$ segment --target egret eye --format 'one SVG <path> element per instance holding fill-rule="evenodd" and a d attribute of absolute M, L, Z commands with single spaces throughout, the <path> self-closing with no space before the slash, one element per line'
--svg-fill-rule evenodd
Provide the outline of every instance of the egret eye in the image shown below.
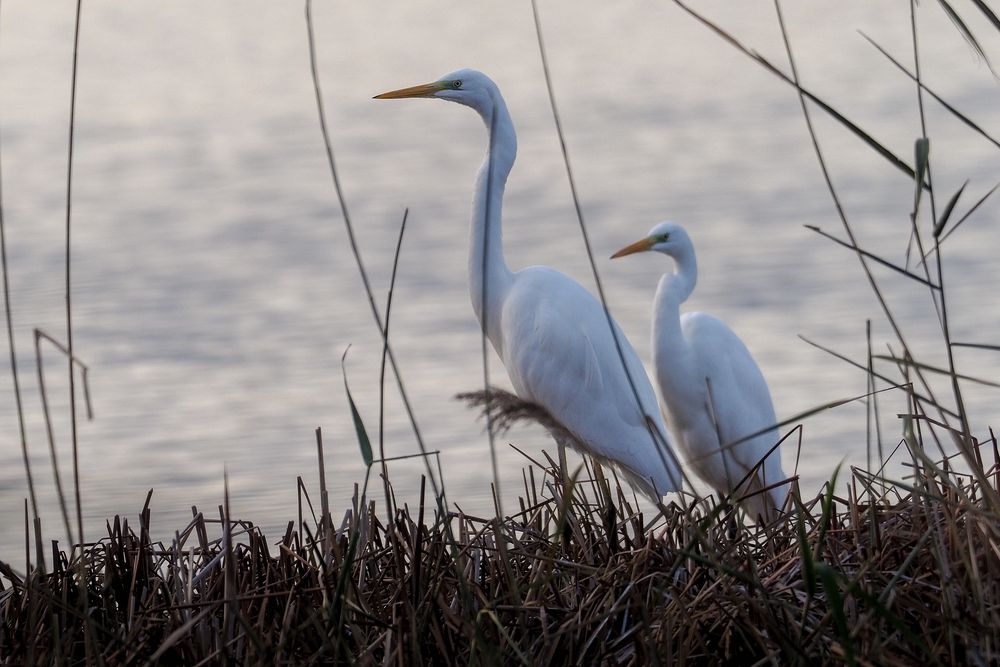
<path fill-rule="evenodd" d="M 665 242 L 669 240 L 669 233 L 664 233 L 659 237 L 659 241 L 661 242 Z"/>
<path fill-rule="evenodd" d="M 452 83 L 452 87 L 455 89 L 460 89 L 462 86 L 462 81 L 460 80 L 454 80 Z"/>

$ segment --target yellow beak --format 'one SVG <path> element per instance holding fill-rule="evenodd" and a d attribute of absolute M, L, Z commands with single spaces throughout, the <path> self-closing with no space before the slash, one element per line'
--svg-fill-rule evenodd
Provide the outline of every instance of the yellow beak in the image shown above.
<path fill-rule="evenodd" d="M 652 237 L 648 237 L 628 245 L 615 253 L 610 257 L 613 259 L 639 252 L 648 251 L 656 243 Z"/>
<path fill-rule="evenodd" d="M 445 88 L 446 84 L 439 82 L 434 82 L 386 92 L 375 96 L 373 99 L 397 99 L 406 98 L 433 97 L 435 93 Z"/>

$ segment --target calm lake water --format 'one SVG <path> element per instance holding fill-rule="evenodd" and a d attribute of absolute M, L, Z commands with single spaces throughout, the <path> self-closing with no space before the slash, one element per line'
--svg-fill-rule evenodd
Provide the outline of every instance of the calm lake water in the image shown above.
<path fill-rule="evenodd" d="M 137 514 L 150 487 L 155 528 L 163 537 L 186 524 L 193 504 L 210 512 L 222 501 L 223 471 L 228 468 L 233 512 L 277 532 L 295 515 L 296 475 L 317 488 L 315 427 L 323 427 L 332 504 L 339 516 L 364 472 L 347 406 L 339 360 L 347 345 L 350 386 L 371 434 L 377 430 L 380 343 L 347 241 L 318 129 L 301 3 L 185 1 L 166 3 L 85 3 L 81 39 L 73 218 L 75 350 L 90 367 L 95 420 L 80 423 L 81 471 L 87 538 L 98 538 L 107 516 Z M 669 2 L 612 3 L 540 2 L 554 81 L 589 231 L 613 312 L 644 360 L 649 358 L 649 308 L 658 277 L 669 265 L 660 255 L 610 262 L 608 255 L 666 217 L 685 223 L 695 241 L 702 273 L 689 307 L 719 314 L 745 339 L 769 381 L 780 418 L 865 391 L 865 374 L 801 342 L 799 334 L 863 360 L 867 318 L 877 353 L 900 349 L 852 253 L 803 228 L 807 223 L 844 236 L 813 153 L 794 92 Z M 427 101 L 373 102 L 376 92 L 428 81 L 461 66 L 482 68 L 499 82 L 517 126 L 521 145 L 505 203 L 505 248 L 510 265 L 549 264 L 593 287 L 553 127 L 529 5 L 437 3 L 317 3 L 315 10 L 322 81 L 338 166 L 366 265 L 383 308 L 399 221 L 410 210 L 393 309 L 392 340 L 427 446 L 439 450 L 450 500 L 473 512 L 490 512 L 488 447 L 482 424 L 452 396 L 482 383 L 479 329 L 470 307 L 464 271 L 472 183 L 486 144 L 480 121 L 469 109 Z M 0 22 L 0 77 L 3 191 L 16 339 L 35 475 L 47 538 L 61 536 L 32 348 L 34 327 L 65 340 L 63 254 L 65 170 L 74 3 L 4 0 Z M 909 162 L 920 130 L 914 85 L 858 34 L 862 30 L 907 64 L 913 61 L 906 3 L 850 2 L 828 7 L 787 5 L 786 16 L 804 83 Z M 847 213 L 863 245 L 903 263 L 914 185 L 843 128 L 816 110 L 817 130 Z M 990 199 L 944 246 L 954 339 L 994 343 L 1000 322 L 995 257 L 998 202 Z M 1000 134 L 1000 85 L 934 2 L 919 6 L 923 77 L 933 89 L 993 134 Z M 959 214 L 1000 179 L 1000 151 L 929 100 L 927 110 L 938 210 L 964 181 L 970 181 Z M 865 405 L 853 403 L 805 420 L 799 471 L 805 492 L 818 490 L 839 462 L 866 464 Z M 27 495 L 9 367 L 0 365 L 0 556 L 23 568 L 23 502 Z M 877 274 L 912 347 L 944 366 L 940 329 L 926 289 L 881 269 Z M 772 4 L 713 1 L 698 6 L 751 47 L 788 69 Z M 49 351 L 45 368 L 64 483 L 72 485 L 65 362 Z M 539 428 L 526 428 L 499 439 L 501 475 L 508 499 L 518 492 L 524 460 L 506 442 L 534 451 L 552 444 Z M 387 391 L 385 444 L 389 456 L 414 453 L 417 447 L 396 391 Z M 887 392 L 880 402 L 883 436 L 891 449 L 901 436 L 902 395 Z M 956 357 L 962 371 L 995 379 L 1000 366 L 995 353 L 964 349 Z M 400 499 L 413 502 L 424 465 L 413 459 L 390 468 Z M 995 391 L 967 385 L 977 432 L 997 418 Z M 986 43 L 1000 42 L 972 8 L 965 17 Z M 494 357 L 492 377 L 506 385 L 503 369 Z M 784 469 L 793 470 L 797 452 L 787 447 Z"/>

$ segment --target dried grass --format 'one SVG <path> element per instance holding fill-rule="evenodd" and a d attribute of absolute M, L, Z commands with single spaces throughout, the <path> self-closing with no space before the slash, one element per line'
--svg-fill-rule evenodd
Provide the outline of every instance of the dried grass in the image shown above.
<path fill-rule="evenodd" d="M 989 663 L 1000 660 L 1000 520 L 984 498 L 998 489 L 999 470 L 993 441 L 992 463 L 985 473 L 992 487 L 986 494 L 976 478 L 926 463 L 916 451 L 913 479 L 893 482 L 855 468 L 847 485 L 828 485 L 823 494 L 798 504 L 794 513 L 768 526 L 743 526 L 730 508 L 703 501 L 688 513 L 673 504 L 651 525 L 598 465 L 565 487 L 561 470 L 528 465 L 519 512 L 502 520 L 451 512 L 443 518 L 421 499 L 416 515 L 405 507 L 388 516 L 358 494 L 339 527 L 321 517 L 288 527 L 279 541 L 270 544 L 253 524 L 197 514 L 168 544 L 150 540 L 148 499 L 137 533 L 127 520 L 116 516 L 99 542 L 57 556 L 51 573 L 34 569 L 25 577 L 0 563 L 0 655 L 4 664 L 161 662 L 166 664 L 409 663 L 653 664 L 854 663 L 866 664 Z M 90 606 L 84 616 L 75 602 L 84 584 Z M 91 618 L 89 649 L 84 618 Z"/>

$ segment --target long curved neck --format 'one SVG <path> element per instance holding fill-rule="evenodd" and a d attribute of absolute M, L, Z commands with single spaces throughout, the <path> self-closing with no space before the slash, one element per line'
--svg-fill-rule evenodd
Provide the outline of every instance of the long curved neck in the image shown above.
<path fill-rule="evenodd" d="M 515 159 L 517 146 L 515 131 L 505 104 L 501 98 L 495 99 L 492 109 L 480 111 L 489 132 L 488 150 L 477 179 L 471 223 L 468 268 L 471 299 L 476 316 L 485 327 L 494 347 L 502 354 L 499 346 L 500 306 L 514 276 L 507 266 L 503 255 L 501 222 L 502 202 L 506 181 Z"/>
<path fill-rule="evenodd" d="M 680 322 L 680 306 L 692 293 L 697 280 L 697 264 L 693 248 L 685 248 L 674 257 L 676 272 L 664 274 L 659 283 L 654 302 L 652 333 L 654 356 L 658 350 L 670 351 L 668 359 L 654 359 L 655 364 L 664 363 L 668 365 L 682 363 L 682 359 L 678 358 L 676 353 L 686 349 L 687 341 L 684 337 Z"/>

